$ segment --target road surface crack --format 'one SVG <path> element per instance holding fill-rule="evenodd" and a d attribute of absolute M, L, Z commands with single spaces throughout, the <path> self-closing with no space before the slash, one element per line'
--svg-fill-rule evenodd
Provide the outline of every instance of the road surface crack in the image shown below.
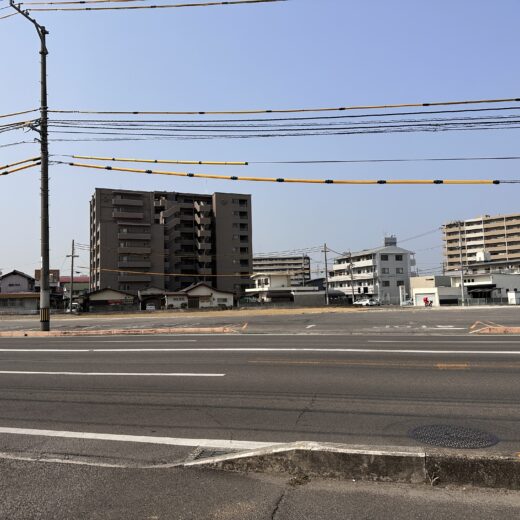
<path fill-rule="evenodd" d="M 298 425 L 303 416 L 312 409 L 316 400 L 317 396 L 316 392 L 312 397 L 308 405 L 302 409 L 297 418 L 294 426 Z"/>
<path fill-rule="evenodd" d="M 287 493 L 287 489 L 284 489 L 277 501 L 271 514 L 271 520 L 276 520 L 276 517 L 278 513 L 280 507 Z"/>

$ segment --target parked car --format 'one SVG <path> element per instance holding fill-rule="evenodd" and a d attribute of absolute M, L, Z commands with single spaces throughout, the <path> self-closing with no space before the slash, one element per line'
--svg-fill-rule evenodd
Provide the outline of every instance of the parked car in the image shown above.
<path fill-rule="evenodd" d="M 414 303 L 413 299 L 407 299 L 403 301 L 402 301 L 400 305 L 403 306 L 413 306 L 414 304 Z"/>
<path fill-rule="evenodd" d="M 153 304 L 147 304 L 146 307 L 146 311 L 154 311 L 156 310 L 156 306 Z"/>
<path fill-rule="evenodd" d="M 365 306 L 380 306 L 381 304 L 379 300 L 372 298 L 363 298 L 365 299 L 361 299 L 354 302 L 354 305 Z"/>

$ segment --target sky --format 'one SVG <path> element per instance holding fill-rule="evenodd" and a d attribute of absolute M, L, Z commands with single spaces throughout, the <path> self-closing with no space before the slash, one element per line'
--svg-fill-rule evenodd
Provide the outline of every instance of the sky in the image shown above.
<path fill-rule="evenodd" d="M 517 66 L 519 4 L 518 0 L 438 0 L 432 2 L 373 0 L 291 0 L 281 3 L 176 9 L 103 12 L 45 12 L 33 14 L 49 29 L 48 48 L 49 107 L 57 109 L 126 110 L 238 110 L 260 108 L 325 107 L 471 99 L 520 97 L 520 70 Z M 380 246 L 386 234 L 397 234 L 398 240 L 424 235 L 401 245 L 415 252 L 422 272 L 438 270 L 443 258 L 440 227 L 445 221 L 520 211 L 517 185 L 481 186 L 359 186 L 238 183 L 86 170 L 53 164 L 50 175 L 51 233 L 51 267 L 67 271 L 71 240 L 89 244 L 89 201 L 96 187 L 212 193 L 216 191 L 250 193 L 253 198 L 253 238 L 255 254 L 313 247 L 324 243 L 337 252 Z M 243 161 L 332 160 L 518 155 L 518 129 L 488 131 L 355 135 L 251 139 L 117 142 L 52 142 L 52 156 L 73 154 L 191 160 Z M 472 161 L 464 162 L 435 162 L 287 165 L 253 164 L 239 171 L 210 166 L 189 168 L 194 172 L 277 177 L 328 178 L 515 178 L 519 161 Z M 40 264 L 39 171 L 34 169 L 0 178 L 0 270 L 18 269 L 30 273 Z M 20 16 L 0 21 L 0 114 L 39 107 L 39 43 L 33 27 Z M 0 148 L 0 165 L 39 154 L 37 144 Z M 0 145 L 35 137 L 18 131 L 0 134 Z M 82 253 L 77 265 L 88 266 L 88 255 Z"/>

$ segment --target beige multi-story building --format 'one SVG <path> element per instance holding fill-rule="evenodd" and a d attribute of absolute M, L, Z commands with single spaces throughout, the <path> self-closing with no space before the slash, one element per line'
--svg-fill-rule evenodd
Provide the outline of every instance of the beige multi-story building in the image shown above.
<path fill-rule="evenodd" d="M 520 265 L 520 214 L 491 216 L 487 215 L 473 219 L 449 222 L 443 225 L 444 255 L 444 265 L 446 271 L 460 270 L 462 262 L 463 267 L 479 264 L 483 266 L 501 263 L 501 270 L 516 270 Z"/>
<path fill-rule="evenodd" d="M 304 286 L 311 278 L 311 264 L 309 256 L 304 255 L 278 256 L 266 256 L 257 256 L 253 258 L 253 274 L 266 273 L 270 274 L 283 273 L 289 274 L 291 278 L 291 286 Z"/>
<path fill-rule="evenodd" d="M 194 283 L 203 281 L 221 290 L 242 294 L 250 284 L 252 265 L 251 195 L 220 193 L 211 195 L 169 192 L 154 192 L 102 189 L 97 188 L 90 204 L 90 241 L 91 249 L 90 270 L 91 290 L 110 288 L 133 293 L 153 287 L 170 291 L 182 290 Z"/>

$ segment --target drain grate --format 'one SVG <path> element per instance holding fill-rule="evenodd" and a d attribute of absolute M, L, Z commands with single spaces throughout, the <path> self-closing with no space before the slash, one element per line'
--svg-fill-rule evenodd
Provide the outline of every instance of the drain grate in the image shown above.
<path fill-rule="evenodd" d="M 469 449 L 486 448 L 496 444 L 500 441 L 495 435 L 485 432 L 464 427 L 452 425 L 426 425 L 415 428 L 408 433 L 410 437 L 420 442 L 440 447 Z"/>

